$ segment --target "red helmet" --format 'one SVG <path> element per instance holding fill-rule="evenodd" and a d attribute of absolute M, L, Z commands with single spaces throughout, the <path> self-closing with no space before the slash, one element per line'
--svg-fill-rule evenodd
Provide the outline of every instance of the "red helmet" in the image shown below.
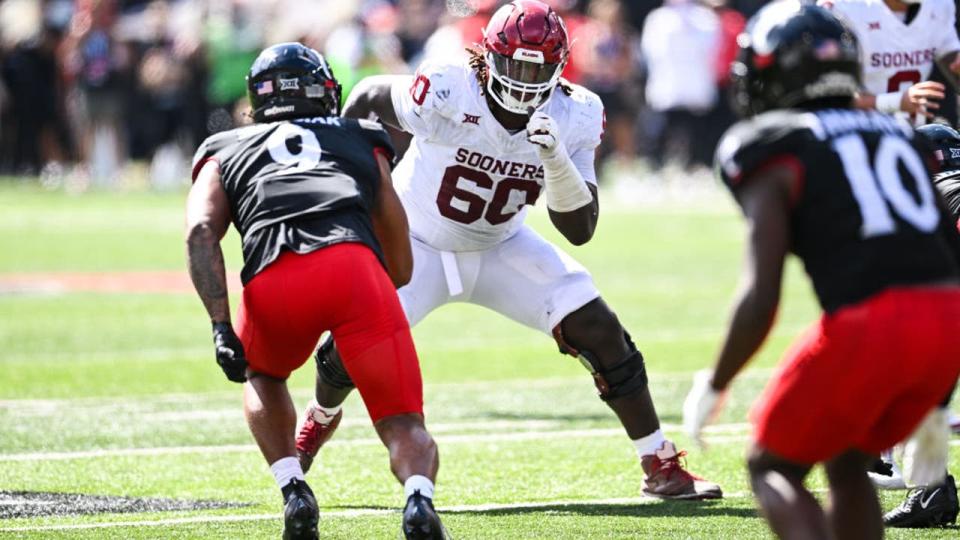
<path fill-rule="evenodd" d="M 488 72 L 487 91 L 494 100 L 506 110 L 519 114 L 526 114 L 528 109 L 541 106 L 550 98 L 569 55 L 569 41 L 564 22 L 549 6 L 538 0 L 514 0 L 496 11 L 485 28 L 483 41 Z"/>

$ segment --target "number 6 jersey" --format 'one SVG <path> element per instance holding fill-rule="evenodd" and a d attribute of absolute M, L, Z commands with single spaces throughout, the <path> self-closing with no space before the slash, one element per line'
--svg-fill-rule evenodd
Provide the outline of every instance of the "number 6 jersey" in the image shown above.
<path fill-rule="evenodd" d="M 359 242 L 370 246 L 383 261 L 368 213 L 374 203 L 381 174 L 374 154 L 384 151 L 388 159 L 393 158 L 393 147 L 385 131 L 377 123 L 330 117 L 316 117 L 266 124 L 258 124 L 211 135 L 201 145 L 194 156 L 193 175 L 194 180 L 206 162 L 212 160 L 219 163 L 222 183 L 228 198 L 233 222 L 242 238 L 244 265 L 240 276 L 244 284 L 277 258 L 283 249 L 303 254 L 330 245 L 343 242 Z"/>
<path fill-rule="evenodd" d="M 437 249 L 447 251 L 474 251 L 486 249 L 512 236 L 522 224 L 527 208 L 537 200 L 543 188 L 543 168 L 534 146 L 526 140 L 525 130 L 509 133 L 490 112 L 474 70 L 465 64 L 426 64 L 422 65 L 410 84 L 393 84 L 392 96 L 394 108 L 403 129 L 414 136 L 411 146 L 394 171 L 395 184 L 408 216 L 412 235 Z M 558 87 L 542 110 L 557 122 L 561 140 L 584 179 L 595 184 L 594 151 L 600 142 L 603 126 L 603 110 L 599 97 L 581 87 L 571 84 L 574 91 L 568 96 Z"/>
<path fill-rule="evenodd" d="M 790 203 L 791 249 L 802 261 L 822 306 L 827 312 L 862 300 L 890 286 L 938 282 L 960 277 L 960 238 L 933 184 L 927 163 L 934 163 L 929 149 L 904 121 L 873 111 L 837 109 L 812 112 L 772 111 L 734 125 L 725 135 L 717 149 L 718 174 L 735 195 L 744 182 L 765 180 L 755 175 L 771 164 L 793 168 L 795 179 Z"/>

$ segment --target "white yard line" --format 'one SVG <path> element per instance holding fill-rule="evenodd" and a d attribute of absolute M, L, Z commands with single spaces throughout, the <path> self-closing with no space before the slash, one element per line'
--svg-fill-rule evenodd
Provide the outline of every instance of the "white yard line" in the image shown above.
<path fill-rule="evenodd" d="M 0 532 L 5 533 L 77 530 L 131 527 L 152 527 L 212 523 L 224 523 L 258 521 L 282 520 L 282 514 L 240 514 L 232 515 L 199 516 L 156 520 L 126 521 L 0 528 Z M 520 503 L 490 503 L 474 505 L 461 505 L 438 507 L 440 513 L 478 513 L 504 510 L 549 508 L 557 506 L 576 506 L 646 504 L 658 503 L 660 500 L 647 497 L 633 497 L 629 498 L 610 498 L 604 499 L 539 501 Z M 398 509 L 385 509 L 371 508 L 336 511 L 321 511 L 320 515 L 321 523 L 324 518 L 346 518 L 375 515 L 389 515 L 399 513 Z M 743 498 L 753 496 L 745 491 L 724 495 L 728 499 Z"/>
<path fill-rule="evenodd" d="M 231 445 L 208 445 L 137 448 L 100 449 L 63 452 L 42 452 L 7 454 L 0 454 L 0 462 L 56 461 L 116 457 L 174 455 L 210 453 L 214 454 L 256 452 L 257 448 L 255 444 L 233 444 Z M 439 445 L 522 441 L 599 437 L 621 437 L 625 436 L 621 428 L 593 428 L 589 429 L 542 431 L 526 431 L 499 433 L 478 433 L 447 435 L 437 435 L 435 439 Z M 743 440 L 743 437 L 730 437 L 731 433 L 746 432 L 750 424 L 737 423 L 708 426 L 706 433 L 717 437 L 708 437 L 708 441 L 720 444 L 736 440 Z M 343 447 L 378 446 L 382 444 L 378 438 L 360 438 L 343 440 L 334 439 L 327 444 L 332 447 Z M 679 432 L 681 426 L 663 423 L 662 428 L 667 432 Z"/>
<path fill-rule="evenodd" d="M 203 402 L 218 400 L 234 400 L 239 394 L 239 387 L 236 391 L 222 390 L 207 392 L 180 392 L 117 397 L 101 396 L 70 398 L 40 398 L 0 399 L 0 409 L 50 409 L 60 407 L 79 407 L 90 408 L 127 406 L 131 404 L 174 403 L 179 404 Z M 535 389 L 558 388 L 569 386 L 580 386 L 590 388 L 591 381 L 586 375 L 582 376 L 527 379 L 490 380 L 465 382 L 429 383 L 425 384 L 425 389 L 428 394 L 445 390 L 462 390 Z M 696 371 L 681 371 L 677 372 L 647 372 L 652 382 L 691 382 Z M 773 372 L 773 368 L 752 368 L 738 376 L 738 380 L 753 379 L 768 379 Z M 296 388 L 290 390 L 296 399 L 312 397 L 310 389 Z"/>

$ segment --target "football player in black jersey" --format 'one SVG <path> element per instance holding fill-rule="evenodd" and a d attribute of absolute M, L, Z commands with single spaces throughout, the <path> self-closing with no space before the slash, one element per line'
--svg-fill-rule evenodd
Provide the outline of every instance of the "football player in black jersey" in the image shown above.
<path fill-rule="evenodd" d="M 943 478 L 932 484 L 916 487 L 909 492 L 901 504 L 884 515 L 884 524 L 889 527 L 924 528 L 945 526 L 955 522 L 960 510 L 955 480 L 952 475 L 948 474 Z M 955 220 L 960 234 L 960 133 L 948 126 L 940 124 L 928 124 L 917 129 L 918 134 L 922 135 L 935 146 L 935 157 L 941 169 L 933 177 L 934 183 L 947 203 Z M 946 417 L 950 396 L 941 404 L 943 409 L 942 414 Z M 941 426 L 948 421 L 943 417 Z M 942 444 L 947 445 L 946 435 Z M 891 463 L 884 465 L 892 469 Z"/>
<path fill-rule="evenodd" d="M 445 534 L 431 502 L 438 465 L 437 447 L 423 424 L 421 373 L 408 326 L 394 288 L 410 280 L 412 259 L 405 213 L 392 185 L 389 163 L 393 152 L 388 136 L 378 124 L 339 118 L 340 88 L 322 55 L 298 43 L 285 43 L 266 48 L 253 63 L 247 81 L 255 125 L 210 136 L 199 148 L 194 159 L 193 184 L 187 200 L 187 258 L 192 281 L 212 321 L 216 360 L 230 381 L 244 382 L 244 409 L 248 425 L 274 475 L 285 502 L 284 539 L 317 539 L 318 507 L 297 458 L 294 439 L 296 415 L 286 384 L 286 378 L 306 361 L 324 331 L 330 331 L 337 340 L 346 369 L 361 394 L 377 432 L 389 451 L 391 469 L 402 484 L 407 498 L 402 527 L 406 538 L 441 539 Z M 242 237 L 244 265 L 241 276 L 244 285 L 235 334 L 231 324 L 221 240 L 232 222 Z"/>
<path fill-rule="evenodd" d="M 930 180 L 927 147 L 906 123 L 880 113 L 852 109 L 852 97 L 861 88 L 857 40 L 847 26 L 823 8 L 788 0 L 769 4 L 751 20 L 738 42 L 741 51 L 732 69 L 737 106 L 748 118 L 730 129 L 718 147 L 716 168 L 746 216 L 748 228 L 747 256 L 741 285 L 727 333 L 713 369 L 698 377 L 684 404 L 685 427 L 695 438 L 717 409 L 729 384 L 765 340 L 778 307 L 784 261 L 790 251 L 802 260 L 825 314 L 795 343 L 751 413 L 756 430 L 748 461 L 751 483 L 762 512 L 777 535 L 786 538 L 882 538 L 883 530 L 879 501 L 865 471 L 875 455 L 909 435 L 949 391 L 960 369 L 960 244 L 954 223 Z M 816 463 L 825 463 L 832 503 L 826 513 L 802 482 Z"/>

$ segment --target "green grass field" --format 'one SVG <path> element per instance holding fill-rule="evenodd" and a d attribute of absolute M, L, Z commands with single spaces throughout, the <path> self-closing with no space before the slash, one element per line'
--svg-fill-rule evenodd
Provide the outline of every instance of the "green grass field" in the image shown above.
<path fill-rule="evenodd" d="M 694 371 L 710 363 L 721 334 L 740 265 L 742 227 L 729 199 L 720 194 L 691 210 L 673 202 L 634 209 L 607 203 L 594 241 L 568 251 L 593 271 L 598 285 L 646 355 L 653 393 L 667 434 L 690 451 L 687 463 L 695 472 L 721 483 L 728 497 L 710 503 L 667 503 L 641 498 L 639 462 L 614 417 L 596 397 L 590 379 L 575 360 L 558 355 L 552 340 L 475 306 L 451 305 L 436 311 L 414 333 L 423 368 L 428 424 L 439 443 L 442 460 L 436 501 L 453 538 L 768 538 L 748 491 L 743 456 L 749 432 L 745 414 L 789 340 L 818 314 L 816 305 L 798 264 L 791 265 L 778 324 L 764 350 L 733 388 L 727 407 L 709 437 L 710 449 L 700 452 L 678 429 L 681 405 Z M 193 294 L 7 293 L 0 298 L 0 491 L 39 491 L 228 502 L 243 505 L 224 509 L 0 519 L 1 538 L 278 538 L 281 527 L 279 493 L 242 419 L 240 387 L 226 381 L 214 362 L 207 320 L 200 302 Z M 0 273 L 185 270 L 181 229 L 183 194 L 62 194 L 11 183 L 0 189 Z M 398 538 L 401 494 L 357 396 L 348 399 L 345 422 L 308 477 L 321 503 L 321 538 Z M 298 409 L 306 404 L 312 389 L 312 362 L 290 379 Z M 956 530 L 888 531 L 891 538 L 956 538 Z M 545 235 L 564 246 L 542 212 L 534 212 L 529 222 Z M 239 242 L 233 233 L 227 239 L 229 267 L 240 269 Z M 902 491 L 882 494 L 886 510 L 900 501 Z M 960 471 L 960 449 L 953 447 L 952 466 Z M 820 472 L 811 477 L 811 487 L 823 490 Z"/>

